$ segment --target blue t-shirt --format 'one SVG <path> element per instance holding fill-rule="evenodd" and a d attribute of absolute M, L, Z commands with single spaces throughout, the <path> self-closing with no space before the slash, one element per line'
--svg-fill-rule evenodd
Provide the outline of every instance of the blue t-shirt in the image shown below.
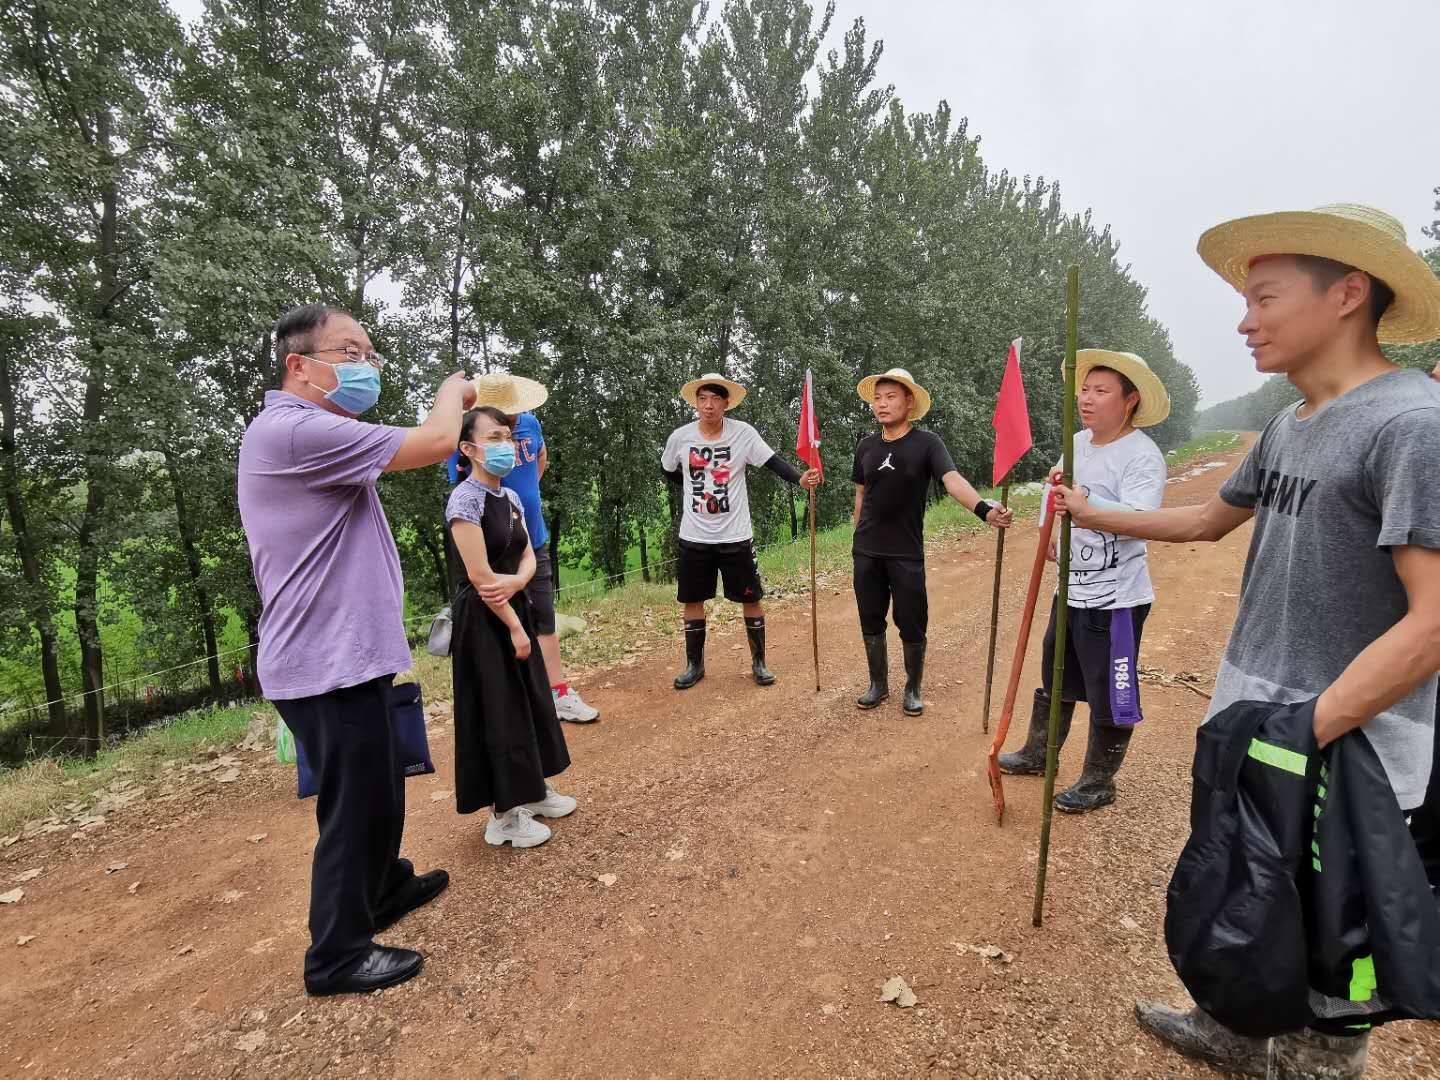
<path fill-rule="evenodd" d="M 502 479 L 502 486 L 516 492 L 523 506 L 525 525 L 533 546 L 539 548 L 548 542 L 548 532 L 543 518 L 540 493 L 539 456 L 545 444 L 540 424 L 532 413 L 527 412 L 518 415 L 513 435 L 517 450 L 516 466 L 509 475 Z"/>

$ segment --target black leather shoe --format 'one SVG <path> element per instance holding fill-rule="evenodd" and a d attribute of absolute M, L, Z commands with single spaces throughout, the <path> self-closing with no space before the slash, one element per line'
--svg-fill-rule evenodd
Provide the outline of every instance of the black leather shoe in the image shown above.
<path fill-rule="evenodd" d="M 374 945 L 358 967 L 347 975 L 323 983 L 306 980 L 306 992 L 311 996 L 328 996 L 350 993 L 368 993 L 405 982 L 419 973 L 423 966 L 424 959 L 421 954 L 412 950 Z"/>
<path fill-rule="evenodd" d="M 415 876 L 407 883 L 400 896 L 377 913 L 375 929 L 376 934 L 386 930 L 408 914 L 431 901 L 446 889 L 449 883 L 448 871 L 437 869 L 422 875 Z"/>

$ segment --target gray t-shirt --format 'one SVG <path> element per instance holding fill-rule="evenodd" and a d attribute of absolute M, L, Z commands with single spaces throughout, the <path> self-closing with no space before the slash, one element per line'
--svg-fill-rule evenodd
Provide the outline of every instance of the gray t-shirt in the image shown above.
<path fill-rule="evenodd" d="M 1432 485 L 1440 455 L 1440 385 L 1418 370 L 1384 374 L 1341 396 L 1304 420 L 1291 407 L 1272 419 L 1219 496 L 1234 506 L 1256 509 L 1254 531 L 1244 571 L 1238 614 L 1221 667 L 1207 720 L 1237 699 L 1289 703 L 1313 698 L 1327 688 L 1361 652 L 1406 615 L 1408 603 L 1389 548 L 1410 545 L 1440 549 L 1440 502 Z M 1437 683 L 1433 677 L 1364 727 L 1385 768 L 1402 809 L 1411 809 L 1423 802 L 1432 759 Z"/>

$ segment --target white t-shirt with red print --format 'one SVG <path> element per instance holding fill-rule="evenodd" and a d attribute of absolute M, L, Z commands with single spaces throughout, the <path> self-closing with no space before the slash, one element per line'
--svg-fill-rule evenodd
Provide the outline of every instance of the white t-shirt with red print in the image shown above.
<path fill-rule="evenodd" d="M 670 434 L 662 454 L 662 466 L 668 473 L 680 468 L 683 508 L 679 539 L 697 543 L 728 543 L 752 539 L 753 533 L 748 501 L 745 470 L 748 465 L 762 466 L 775 454 L 750 424 L 725 417 L 719 436 L 709 440 L 701 434 L 698 421 L 682 426 Z"/>

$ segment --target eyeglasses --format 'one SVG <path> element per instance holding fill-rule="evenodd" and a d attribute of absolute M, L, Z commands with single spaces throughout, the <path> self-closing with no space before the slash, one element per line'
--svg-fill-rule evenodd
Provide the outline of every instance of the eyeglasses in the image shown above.
<path fill-rule="evenodd" d="M 382 369 L 387 359 L 377 352 L 373 351 L 364 352 L 353 346 L 349 346 L 342 348 L 312 350 L 317 353 L 337 353 L 346 355 L 348 362 L 365 363 L 377 369 Z M 323 363 L 329 362 L 319 361 Z"/>

